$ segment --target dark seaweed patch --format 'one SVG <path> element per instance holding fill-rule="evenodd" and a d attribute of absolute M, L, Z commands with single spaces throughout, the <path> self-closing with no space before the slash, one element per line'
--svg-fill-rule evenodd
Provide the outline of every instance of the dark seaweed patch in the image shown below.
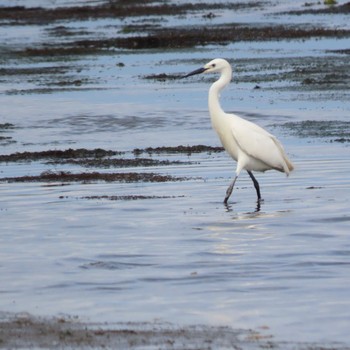
<path fill-rule="evenodd" d="M 17 142 L 13 140 L 11 136 L 5 136 L 1 133 L 6 133 L 10 130 L 14 129 L 15 127 L 13 124 L 9 123 L 0 123 L 0 144 L 2 145 L 6 145 Z"/>
<path fill-rule="evenodd" d="M 45 43 L 40 47 L 29 47 L 21 51 L 17 51 L 13 54 L 24 57 L 60 57 L 58 56 L 70 57 L 81 55 L 104 53 L 109 54 L 118 49 L 130 49 L 134 50 L 147 49 L 171 49 L 188 48 L 198 46 L 203 46 L 215 44 L 224 45 L 235 42 L 244 41 L 261 41 L 295 39 L 304 39 L 312 37 L 328 37 L 341 38 L 350 36 L 350 30 L 340 29 L 314 28 L 297 26 L 284 26 L 280 25 L 272 26 L 257 26 L 259 27 L 232 24 L 226 25 L 190 27 L 162 28 L 143 31 L 146 34 L 125 37 L 121 36 L 104 39 L 103 38 L 78 40 L 71 42 L 58 43 L 54 45 Z"/>
<path fill-rule="evenodd" d="M 349 14 L 350 12 L 350 2 L 341 5 L 333 6 L 327 6 L 323 8 L 319 9 L 307 8 L 307 9 L 291 11 L 286 12 L 283 14 L 292 15 L 301 15 L 310 14 L 314 15 L 335 14 Z"/>
<path fill-rule="evenodd" d="M 9 123 L 3 123 L 1 124 L 0 122 L 0 131 L 12 129 L 16 128 L 15 127 L 13 124 Z"/>
<path fill-rule="evenodd" d="M 327 50 L 327 52 L 339 54 L 350 55 L 350 49 L 342 49 L 338 50 Z"/>
<path fill-rule="evenodd" d="M 153 80 L 160 81 L 165 82 L 163 81 L 173 80 L 181 78 L 181 76 L 180 75 L 170 74 L 160 73 L 162 74 L 155 74 L 147 75 L 143 76 L 143 79 Z"/>
<path fill-rule="evenodd" d="M 111 38 L 102 40 L 82 40 L 74 42 L 73 46 L 76 48 L 87 48 L 90 50 L 104 50 L 114 48 L 139 49 L 165 49 L 182 48 L 215 44 L 226 45 L 233 42 L 244 41 L 261 41 L 272 40 L 295 39 L 303 39 L 313 37 L 346 37 L 350 35 L 350 30 L 317 28 L 306 28 L 291 26 L 284 26 L 280 25 L 274 26 L 261 26 L 257 27 L 232 24 L 230 25 L 207 26 L 199 27 L 168 28 L 164 28 L 152 32 L 147 35 L 136 36 L 124 38 L 124 37 Z"/>
<path fill-rule="evenodd" d="M 0 162 L 7 162 L 30 161 L 36 161 L 46 159 L 53 159 L 57 160 L 68 159 L 78 159 L 90 157 L 97 158 L 102 158 L 108 156 L 118 155 L 122 153 L 120 152 L 100 149 L 87 150 L 89 149 L 69 149 L 65 150 L 52 150 L 37 152 L 24 152 L 16 153 L 8 155 L 0 155 Z"/>
<path fill-rule="evenodd" d="M 325 121 L 309 120 L 298 122 L 289 122 L 282 125 L 282 127 L 291 130 L 294 135 L 301 137 L 307 138 L 311 137 L 322 138 L 326 138 L 330 139 L 330 142 L 337 142 L 344 143 L 350 141 L 350 122 L 333 120 Z"/>
<path fill-rule="evenodd" d="M 244 41 L 261 41 L 295 39 L 304 39 L 312 37 L 328 37 L 341 38 L 350 36 L 350 31 L 341 29 L 309 28 L 277 26 L 259 27 L 246 27 L 238 25 L 231 25 L 229 26 L 211 26 L 209 30 L 208 27 L 176 28 L 164 29 L 144 35 L 128 37 L 119 37 L 104 39 L 88 39 L 67 43 L 59 43 L 54 46 L 45 43 L 40 47 L 29 47 L 23 50 L 14 52 L 17 56 L 24 57 L 49 57 L 56 58 L 61 56 L 73 58 L 73 56 L 90 55 L 102 53 L 111 54 L 113 49 L 130 49 L 134 50 L 147 49 L 171 49 L 188 48 L 198 46 L 203 46 L 215 44 L 224 45 L 235 42 Z"/>
<path fill-rule="evenodd" d="M 24 152 L 7 155 L 0 155 L 0 162 L 22 162 L 43 161 L 47 164 L 68 164 L 89 167 L 109 168 L 112 167 L 138 167 L 161 166 L 177 165 L 184 164 L 189 164 L 190 162 L 171 160 L 161 160 L 149 158 L 113 158 L 113 156 L 120 156 L 126 152 L 120 152 L 101 149 L 95 149 L 91 150 L 85 149 L 68 149 L 66 150 L 52 150 L 37 152 Z M 189 154 L 194 152 L 198 153 L 205 150 L 208 151 L 216 148 L 214 148 L 207 146 L 190 146 L 186 147 L 182 146 L 170 147 L 149 148 L 145 150 L 138 149 L 133 151 L 134 156 L 144 153 L 152 154 L 153 153 L 185 153 Z"/>
<path fill-rule="evenodd" d="M 138 157 L 129 159 L 113 157 L 124 153 L 109 150 L 97 149 L 90 150 L 84 149 L 68 149 L 66 150 L 53 150 L 38 152 L 28 152 L 16 153 L 8 155 L 0 155 L 0 162 L 21 162 L 44 161 L 48 164 L 72 164 L 81 166 L 98 168 L 117 167 L 137 167 L 164 166 L 184 164 L 189 164 L 190 162 L 162 160 Z M 113 173 L 85 172 L 76 174 L 65 171 L 53 171 L 49 170 L 35 176 L 28 176 L 0 178 L 0 182 L 84 182 L 102 181 L 111 182 L 155 182 L 182 181 L 188 179 L 184 177 L 176 177 L 168 175 L 163 175 L 155 173 L 138 173 L 134 172 L 122 173 Z M 149 148 L 144 150 L 138 149 L 134 150 L 133 154 L 137 156 L 144 152 L 160 154 L 161 153 L 185 153 L 189 155 L 192 153 L 219 151 L 222 149 L 203 145 L 201 146 L 188 146 Z"/>
<path fill-rule="evenodd" d="M 61 66 L 58 66 L 54 67 L 40 67 L 20 68 L 16 67 L 6 68 L 0 68 L 0 76 L 13 76 L 32 75 L 38 75 L 38 74 L 42 75 L 63 74 L 67 73 L 67 71 L 71 68 L 67 67 Z M 0 127 L 1 129 L 1 124 Z"/>
<path fill-rule="evenodd" d="M 217 147 L 201 145 L 189 146 L 184 146 L 180 145 L 182 146 L 170 147 L 165 146 L 159 147 L 155 147 L 157 148 L 150 147 L 143 149 L 134 149 L 133 152 L 136 156 L 137 155 L 144 153 L 153 154 L 159 154 L 163 153 L 168 154 L 175 154 L 180 153 L 188 155 L 190 155 L 194 153 L 204 153 L 202 152 L 210 153 L 214 153 L 223 152 L 225 148 L 221 147 Z"/>
<path fill-rule="evenodd" d="M 121 201 L 145 200 L 154 199 L 171 199 L 175 198 L 184 197 L 185 196 L 159 196 L 151 195 L 153 196 L 137 195 L 120 195 L 110 196 L 104 195 L 102 196 L 91 196 L 81 197 L 81 199 L 96 200 L 102 200 Z M 64 198 L 63 196 L 59 198 Z"/>
<path fill-rule="evenodd" d="M 137 173 L 133 172 L 125 173 L 101 173 L 97 172 L 85 173 L 75 173 L 77 174 L 62 171 L 56 172 L 47 171 L 35 176 L 26 176 L 14 177 L 0 178 L 0 182 L 6 182 L 10 183 L 15 182 L 64 182 L 62 183 L 71 182 L 76 182 L 89 183 L 98 181 L 113 182 L 159 182 L 182 181 L 188 179 L 183 177 L 176 177 L 168 175 L 163 175 L 155 173 Z"/>
<path fill-rule="evenodd" d="M 108 158 L 106 159 L 76 159 L 56 160 L 48 162 L 48 164 L 67 164 L 78 165 L 88 167 L 101 167 L 105 168 L 118 167 L 139 167 L 160 166 L 164 166 L 185 164 L 189 164 L 191 162 L 160 160 L 145 158 L 128 159 L 124 158 Z"/>
<path fill-rule="evenodd" d="M 142 1 L 122 1 L 110 0 L 108 3 L 96 6 L 87 6 L 47 8 L 37 7 L 28 8 L 23 6 L 3 7 L 0 8 L 0 20 L 5 20 L 9 23 L 14 24 L 37 24 L 44 25 L 57 21 L 70 20 L 83 20 L 103 18 L 123 18 L 128 17 L 151 16 L 184 15 L 191 12 L 204 11 L 211 11 L 223 9 L 235 10 L 249 8 L 261 7 L 263 3 L 258 1 L 249 3 L 241 2 L 233 4 L 229 2 L 225 3 L 201 3 L 200 6 L 189 2 L 185 3 L 171 4 L 154 0 Z"/>

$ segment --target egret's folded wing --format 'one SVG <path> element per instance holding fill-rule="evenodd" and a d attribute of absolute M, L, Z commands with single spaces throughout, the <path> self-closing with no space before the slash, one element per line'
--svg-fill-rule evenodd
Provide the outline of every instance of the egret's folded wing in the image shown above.
<path fill-rule="evenodd" d="M 290 169 L 287 163 L 291 164 L 288 159 L 280 142 L 272 135 L 255 124 L 248 123 L 246 124 L 241 124 L 235 125 L 235 127 L 231 129 L 232 134 L 242 151 L 248 155 L 268 165 L 270 168 L 285 172 L 288 174 Z"/>

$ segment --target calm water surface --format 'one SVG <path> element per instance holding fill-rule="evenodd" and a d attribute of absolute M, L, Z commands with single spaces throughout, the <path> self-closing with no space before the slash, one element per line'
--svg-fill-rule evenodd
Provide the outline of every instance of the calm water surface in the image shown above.
<path fill-rule="evenodd" d="M 228 111 L 234 111 L 268 129 L 280 138 L 297 169 L 288 178 L 278 173 L 257 174 L 265 201 L 257 208 L 254 189 L 248 176 L 244 173 L 239 179 L 228 208 L 221 203 L 236 165 L 225 154 L 165 155 L 155 157 L 192 162 L 184 165 L 112 170 L 117 171 L 149 171 L 188 177 L 187 181 L 164 183 L 73 183 L 68 185 L 37 183 L 1 183 L 0 212 L 0 311 L 26 312 L 42 315 L 72 314 L 88 320 L 113 322 L 162 320 L 182 324 L 211 324 L 230 325 L 235 328 L 266 328 L 278 340 L 343 341 L 349 344 L 350 286 L 350 189 L 349 142 L 333 142 L 338 136 L 308 136 L 307 132 L 301 137 L 291 128 L 284 127 L 287 122 L 330 121 L 350 123 L 348 91 L 317 91 L 294 88 L 291 81 L 262 82 L 262 89 L 253 89 L 256 84 L 243 78 L 254 73 L 266 59 L 327 56 L 321 45 L 328 46 L 327 39 L 315 47 L 315 41 L 278 43 L 249 43 L 189 51 L 125 53 L 81 59 L 82 75 L 95 79 L 91 85 L 67 90 L 58 88 L 47 93 L 40 93 L 37 82 L 19 78 L 5 81 L 1 89 L 1 123 L 11 123 L 16 127 L 5 132 L 14 142 L 2 142 L 1 153 L 73 148 L 101 148 L 125 151 L 131 159 L 133 148 L 203 144 L 215 146 L 220 144 L 211 128 L 206 105 L 207 91 L 212 78 L 160 82 L 142 79 L 145 74 L 184 73 L 196 68 L 215 56 L 226 57 L 243 69 L 236 74 L 236 80 L 223 95 L 223 107 Z M 0 177 L 37 175 L 46 170 L 91 171 L 96 169 L 23 162 L 1 164 Z M 86 196 L 135 195 L 169 197 L 140 200 L 85 199 Z M 333 47 L 349 46 L 349 41 L 333 40 Z M 18 62 L 24 66 L 36 67 L 37 63 Z M 125 67 L 116 67 L 116 62 L 125 62 Z M 15 27 L 8 35 L 17 36 Z M 252 71 L 244 70 L 250 63 Z"/>

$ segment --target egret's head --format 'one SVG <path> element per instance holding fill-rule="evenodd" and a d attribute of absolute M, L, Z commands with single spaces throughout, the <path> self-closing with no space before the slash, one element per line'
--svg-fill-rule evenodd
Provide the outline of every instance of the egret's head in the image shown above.
<path fill-rule="evenodd" d="M 230 65 L 226 60 L 219 58 L 217 58 L 204 65 L 203 67 L 196 70 L 184 76 L 184 78 L 187 77 L 198 74 L 204 73 L 208 73 L 221 72 L 227 68 L 231 69 Z"/>
<path fill-rule="evenodd" d="M 229 63 L 225 60 L 220 58 L 216 58 L 218 59 L 215 59 L 206 64 L 204 67 L 206 73 L 216 72 L 220 72 L 227 67 L 229 67 Z"/>

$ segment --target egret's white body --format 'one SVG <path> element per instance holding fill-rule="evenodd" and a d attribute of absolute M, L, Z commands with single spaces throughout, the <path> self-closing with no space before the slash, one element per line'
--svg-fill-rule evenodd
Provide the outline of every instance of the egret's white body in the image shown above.
<path fill-rule="evenodd" d="M 230 83 L 232 75 L 232 69 L 229 63 L 223 59 L 214 59 L 201 68 L 188 74 L 187 76 L 203 73 L 217 72 L 221 73 L 220 77 L 217 81 L 213 83 L 209 90 L 208 104 L 212 125 L 219 137 L 224 148 L 237 163 L 236 171 L 236 175 L 234 179 L 227 190 L 224 202 L 227 203 L 233 189 L 236 180 L 242 170 L 246 170 L 253 181 L 255 187 L 257 192 L 258 200 L 261 200 L 259 184 L 253 175 L 251 171 L 258 171 L 262 172 L 273 169 L 288 174 L 293 170 L 294 166 L 288 158 L 280 142 L 271 134 L 259 126 L 236 115 L 226 113 L 222 110 L 219 99 L 221 91 Z"/>

